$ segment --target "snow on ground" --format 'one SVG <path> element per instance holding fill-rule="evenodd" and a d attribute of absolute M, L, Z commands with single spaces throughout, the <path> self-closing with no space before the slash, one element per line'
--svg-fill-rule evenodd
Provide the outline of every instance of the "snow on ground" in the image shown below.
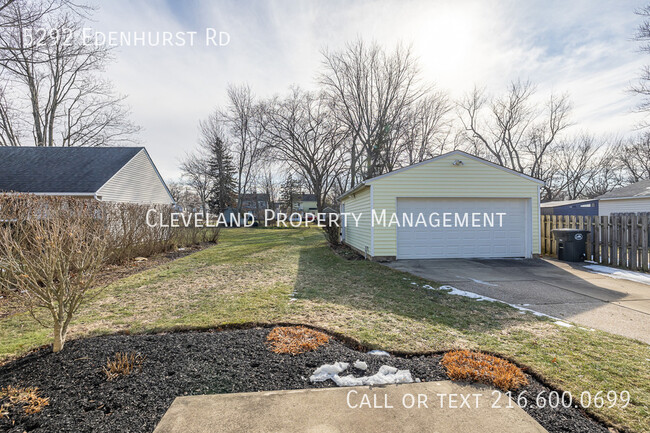
<path fill-rule="evenodd" d="M 445 285 L 438 288 L 433 287 L 429 285 L 424 285 L 423 288 L 430 290 L 441 290 L 447 292 L 448 294 L 466 297 L 474 299 L 478 301 L 496 302 L 505 304 L 519 310 L 523 313 L 529 312 L 536 316 L 545 317 L 552 319 L 556 325 L 566 327 L 571 327 L 574 326 L 558 318 L 542 313 L 533 310 L 516 304 L 509 303 L 489 297 L 477 294 L 472 292 L 461 290 L 449 285 Z"/>
<path fill-rule="evenodd" d="M 587 265 L 583 267 L 594 272 L 598 274 L 608 276 L 612 278 L 628 280 L 650 285 L 650 275 L 645 273 L 618 269 L 606 266 L 598 265 Z"/>
<path fill-rule="evenodd" d="M 362 361 L 358 360 L 354 362 L 353 366 L 358 369 L 360 370 L 364 370 L 364 371 L 368 369 L 367 363 L 366 363 Z"/>
<path fill-rule="evenodd" d="M 339 376 L 339 374 L 347 369 L 349 364 L 345 362 L 337 362 L 334 364 L 325 364 L 315 370 L 310 379 L 311 382 L 322 382 L 330 379 L 335 382 L 338 386 L 353 386 L 393 384 L 402 383 L 413 383 L 414 381 L 409 370 L 399 370 L 394 367 L 386 365 L 382 365 L 377 373 L 371 376 L 356 377 L 353 375 Z"/>
<path fill-rule="evenodd" d="M 390 356 L 390 354 L 388 352 L 380 350 L 372 350 L 368 352 L 368 354 L 376 356 Z"/>

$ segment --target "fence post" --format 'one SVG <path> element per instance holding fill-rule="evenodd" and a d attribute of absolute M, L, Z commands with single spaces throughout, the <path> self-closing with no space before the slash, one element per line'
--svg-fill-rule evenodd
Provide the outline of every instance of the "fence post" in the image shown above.
<path fill-rule="evenodd" d="M 648 270 L 648 213 L 644 212 L 641 216 L 641 269 L 647 272 Z"/>
<path fill-rule="evenodd" d="M 586 248 L 586 254 L 587 260 L 592 260 L 592 252 L 593 234 L 590 227 L 590 216 L 582 216 L 581 221 L 582 229 L 589 231 L 587 235 Z"/>
<path fill-rule="evenodd" d="M 601 257 L 602 263 L 607 264 L 609 263 L 609 235 L 608 231 L 609 228 L 608 219 L 606 216 L 602 216 L 601 219 L 602 246 L 601 249 Z"/>
<path fill-rule="evenodd" d="M 612 244 L 611 257 L 611 264 L 614 266 L 618 266 L 620 258 L 619 251 L 619 218 L 615 215 L 611 215 L 610 218 L 612 229 L 611 246 Z"/>

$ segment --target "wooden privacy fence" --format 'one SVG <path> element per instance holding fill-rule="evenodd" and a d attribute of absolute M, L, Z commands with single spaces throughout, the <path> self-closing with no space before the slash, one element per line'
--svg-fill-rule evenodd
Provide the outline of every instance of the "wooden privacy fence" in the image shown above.
<path fill-rule="evenodd" d="M 577 228 L 591 231 L 587 237 L 586 251 L 587 259 L 599 263 L 634 270 L 648 271 L 649 256 L 648 241 L 650 213 L 640 213 L 636 214 L 615 214 L 608 216 L 541 215 L 541 250 L 543 255 L 556 256 L 556 242 L 552 234 L 552 230 L 558 228 Z"/>

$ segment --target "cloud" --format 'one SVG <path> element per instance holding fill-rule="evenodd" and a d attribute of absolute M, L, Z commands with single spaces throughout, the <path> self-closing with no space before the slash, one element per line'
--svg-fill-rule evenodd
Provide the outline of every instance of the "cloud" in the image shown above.
<path fill-rule="evenodd" d="M 486 86 L 491 93 L 502 91 L 512 79 L 529 79 L 537 84 L 540 95 L 569 92 L 573 102 L 575 127 L 598 133 L 625 134 L 632 130 L 639 118 L 631 113 L 636 101 L 626 90 L 646 60 L 631 39 L 639 19 L 632 12 L 643 4 L 637 1 L 445 1 L 300 1 L 176 1 L 138 2 L 115 0 L 101 3 L 91 27 L 103 31 L 198 31 L 198 43 L 192 47 L 121 47 L 115 52 L 116 62 L 106 70 L 119 92 L 128 94 L 135 121 L 145 128 L 140 137 L 165 178 L 178 178 L 178 159 L 196 145 L 198 120 L 225 101 L 225 89 L 228 83 L 247 82 L 261 98 L 285 92 L 290 83 L 313 89 L 323 47 L 337 48 L 360 36 L 391 47 L 399 43 L 411 44 L 420 61 L 423 77 L 458 97 L 477 84 Z M 207 26 L 228 32 L 232 41 L 225 47 L 204 46 L 202 33 Z"/>

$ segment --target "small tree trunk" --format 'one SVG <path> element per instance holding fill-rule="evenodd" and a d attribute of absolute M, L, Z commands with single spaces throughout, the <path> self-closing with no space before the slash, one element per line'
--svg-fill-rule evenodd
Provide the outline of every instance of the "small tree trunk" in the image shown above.
<path fill-rule="evenodd" d="M 66 332 L 58 321 L 55 321 L 54 326 L 54 333 L 53 352 L 56 353 L 62 350 L 65 342 L 65 337 Z"/>

